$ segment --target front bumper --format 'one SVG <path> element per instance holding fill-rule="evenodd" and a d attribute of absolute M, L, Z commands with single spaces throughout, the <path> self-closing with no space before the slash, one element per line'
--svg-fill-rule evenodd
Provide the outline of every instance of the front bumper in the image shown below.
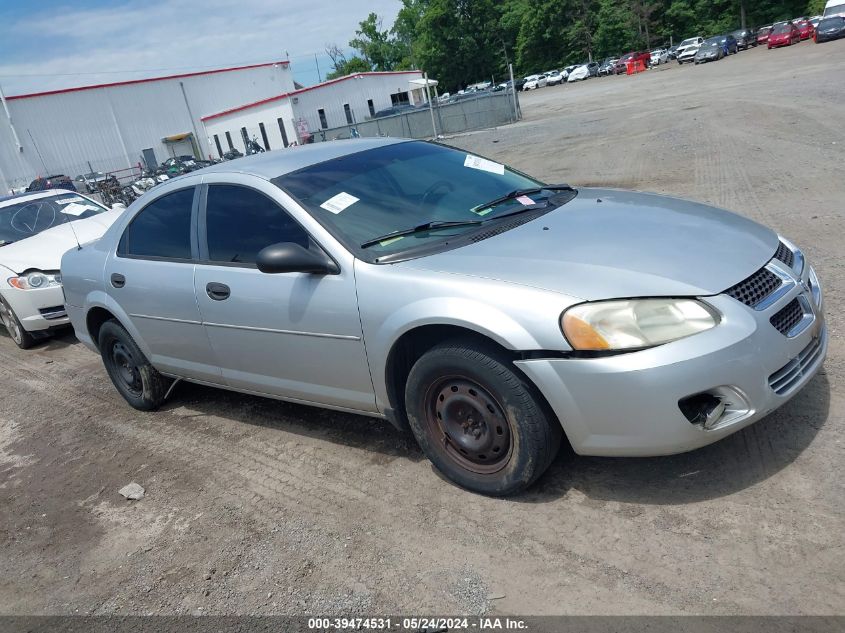
<path fill-rule="evenodd" d="M 8 286 L 2 289 L 2 296 L 12 308 L 26 331 L 31 332 L 37 332 L 61 326 L 68 325 L 70 321 L 64 308 L 64 298 L 61 286 L 52 286 L 45 288 L 22 290 Z"/>
<path fill-rule="evenodd" d="M 618 456 L 650 456 L 680 453 L 710 444 L 762 418 L 788 401 L 817 373 L 825 358 L 828 341 L 820 289 L 816 298 L 798 283 L 766 309 L 757 311 L 724 294 L 705 299 L 723 315 L 720 325 L 706 332 L 644 351 L 592 359 L 534 359 L 515 362 L 540 390 L 559 419 L 576 453 L 587 455 Z M 679 400 L 701 393 L 717 393 L 730 403 L 723 417 L 709 429 L 689 421 L 679 409 Z M 801 332 L 789 338 L 773 327 L 770 318 L 800 295 L 811 303 L 813 315 Z M 806 284 L 810 267 L 805 264 L 802 281 Z"/>

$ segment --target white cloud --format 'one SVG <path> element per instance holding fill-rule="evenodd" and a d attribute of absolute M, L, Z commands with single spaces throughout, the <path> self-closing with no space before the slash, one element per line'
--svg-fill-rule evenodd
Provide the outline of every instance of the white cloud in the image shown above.
<path fill-rule="evenodd" d="M 48 20 L 39 12 L 3 27 L 14 33 L 14 41 L 25 42 L 0 63 L 0 80 L 7 95 L 123 80 L 191 70 L 284 59 L 287 50 L 296 81 L 307 83 L 316 82 L 314 54 L 320 56 L 323 76 L 329 69 L 324 52 L 325 44 L 336 43 L 345 47 L 358 25 L 371 11 L 383 16 L 385 29 L 392 23 L 400 6 L 398 0 L 370 0 L 366 3 L 331 0 L 308 0 L 269 2 L 265 0 L 181 0 L 170 2 L 160 1 L 104 8 L 71 8 L 61 11 L 51 10 Z"/>

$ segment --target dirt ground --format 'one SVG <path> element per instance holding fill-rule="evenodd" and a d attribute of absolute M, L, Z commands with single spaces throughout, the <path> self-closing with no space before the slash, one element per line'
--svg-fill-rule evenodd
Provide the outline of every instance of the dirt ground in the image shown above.
<path fill-rule="evenodd" d="M 564 452 L 536 487 L 516 499 L 496 500 L 465 493 L 437 476 L 414 443 L 383 422 L 193 386 L 181 386 L 161 412 L 146 415 L 128 408 L 108 381 L 100 360 L 68 335 L 24 353 L 0 335 L 0 612 L 10 614 L 334 613 L 339 614 L 845 614 L 843 443 L 845 436 L 845 375 L 843 242 L 845 227 L 845 40 L 772 51 L 757 49 L 703 67 L 669 65 L 637 76 L 596 79 L 523 95 L 523 123 L 449 140 L 455 145 L 503 161 L 549 181 L 624 187 L 675 194 L 725 207 L 770 225 L 803 247 L 825 286 L 831 341 L 826 367 L 797 397 L 765 420 L 712 446 L 681 456 L 643 459 L 582 458 Z M 133 480 L 148 490 L 144 500 L 128 503 L 116 491 Z"/>

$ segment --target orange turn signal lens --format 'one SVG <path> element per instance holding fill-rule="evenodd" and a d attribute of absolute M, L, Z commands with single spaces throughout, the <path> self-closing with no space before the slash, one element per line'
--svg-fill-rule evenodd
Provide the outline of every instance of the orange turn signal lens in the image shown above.
<path fill-rule="evenodd" d="M 9 284 L 13 287 L 23 290 L 28 289 L 28 285 L 25 278 L 21 277 L 14 277 L 7 280 Z"/>
<path fill-rule="evenodd" d="M 565 313 L 562 320 L 562 328 L 565 335 L 573 348 L 577 350 L 605 350 L 610 349 L 610 345 L 607 340 L 603 337 L 589 324 L 574 314 L 569 313 Z"/>

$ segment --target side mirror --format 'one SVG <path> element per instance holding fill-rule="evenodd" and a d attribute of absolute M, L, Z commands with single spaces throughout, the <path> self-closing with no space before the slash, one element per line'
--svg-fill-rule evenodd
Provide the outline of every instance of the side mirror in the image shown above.
<path fill-rule="evenodd" d="M 126 205 L 122 203 L 115 203 L 111 205 L 111 209 L 113 210 L 122 211 L 127 209 Z"/>
<path fill-rule="evenodd" d="M 310 250 L 292 242 L 280 242 L 266 247 L 259 252 L 256 259 L 256 265 L 261 272 L 271 274 L 296 272 L 316 274 L 339 274 L 339 269 L 333 260 L 321 251 Z"/>

